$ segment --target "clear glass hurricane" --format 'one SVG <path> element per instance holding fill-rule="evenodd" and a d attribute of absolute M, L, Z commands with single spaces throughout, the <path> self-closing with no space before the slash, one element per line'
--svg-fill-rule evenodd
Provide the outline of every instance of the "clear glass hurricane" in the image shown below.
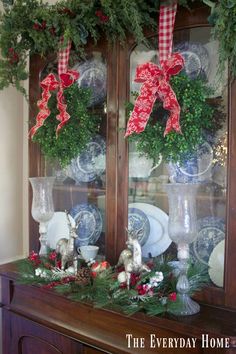
<path fill-rule="evenodd" d="M 179 264 L 179 271 L 180 271 L 177 283 L 177 287 L 178 299 L 181 305 L 180 307 L 172 311 L 175 315 L 192 315 L 197 313 L 201 310 L 199 304 L 192 300 L 189 295 L 190 286 L 187 276 L 189 257 L 189 244 L 195 240 L 197 236 L 196 200 L 196 195 L 198 187 L 198 184 L 171 183 L 164 186 L 168 196 L 169 206 L 169 219 L 168 230 L 170 238 L 177 244 Z"/>
<path fill-rule="evenodd" d="M 40 247 L 39 254 L 42 255 L 47 253 L 47 237 L 46 239 L 47 231 L 47 226 L 48 222 L 52 217 L 54 213 L 54 209 L 52 193 L 53 185 L 56 177 L 34 177 L 29 179 L 32 187 L 33 193 L 33 197 L 31 211 L 32 216 L 35 221 L 39 222 L 40 243 Z"/>

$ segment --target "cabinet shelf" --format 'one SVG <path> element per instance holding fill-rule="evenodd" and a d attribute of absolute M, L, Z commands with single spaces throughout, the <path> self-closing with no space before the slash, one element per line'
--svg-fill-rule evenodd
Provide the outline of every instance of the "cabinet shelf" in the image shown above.
<path fill-rule="evenodd" d="M 106 189 L 104 188 L 99 188 L 90 186 L 74 185 L 55 185 L 54 187 L 54 191 L 59 192 L 66 192 L 71 193 L 76 192 L 85 193 L 91 195 L 102 195 L 106 193 Z"/>
<path fill-rule="evenodd" d="M 211 196 L 204 194 L 198 194 L 197 197 L 199 199 L 204 199 L 213 198 L 217 200 L 220 200 L 225 199 L 225 196 L 217 196 L 211 195 Z M 158 192 L 149 192 L 145 195 L 154 196 L 166 197 L 167 199 L 167 195 L 166 193 L 161 191 L 156 191 Z"/>

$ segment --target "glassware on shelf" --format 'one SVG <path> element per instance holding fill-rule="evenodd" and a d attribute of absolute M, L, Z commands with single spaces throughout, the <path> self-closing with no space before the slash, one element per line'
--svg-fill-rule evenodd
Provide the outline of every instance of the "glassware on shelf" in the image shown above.
<path fill-rule="evenodd" d="M 192 315 L 197 313 L 201 310 L 199 304 L 192 300 L 189 295 L 190 286 L 187 275 L 189 256 L 189 244 L 195 240 L 197 236 L 196 200 L 196 196 L 198 185 L 196 184 L 190 184 L 172 183 L 164 185 L 168 196 L 169 206 L 169 218 L 168 229 L 170 238 L 177 244 L 179 264 L 179 271 L 180 271 L 177 283 L 178 300 L 183 304 L 177 309 L 172 311 L 173 314 L 178 315 Z"/>
<path fill-rule="evenodd" d="M 53 185 L 56 177 L 34 177 L 29 179 L 32 187 L 33 193 L 33 197 L 31 211 L 32 216 L 35 221 L 39 222 L 40 243 L 40 247 L 39 254 L 43 255 L 47 253 L 47 240 L 46 236 L 47 232 L 47 223 L 52 217 L 54 213 L 54 208 L 52 194 Z"/>

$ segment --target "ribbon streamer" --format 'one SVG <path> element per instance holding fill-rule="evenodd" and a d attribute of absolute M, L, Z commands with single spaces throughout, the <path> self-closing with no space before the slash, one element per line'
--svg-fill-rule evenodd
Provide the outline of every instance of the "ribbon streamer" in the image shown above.
<path fill-rule="evenodd" d="M 57 106 L 59 113 L 56 117 L 60 122 L 57 127 L 56 132 L 57 137 L 59 131 L 66 123 L 69 120 L 70 116 L 66 110 L 67 108 L 64 95 L 64 88 L 71 86 L 79 77 L 79 72 L 72 70 L 68 70 L 68 64 L 71 45 L 69 41 L 65 49 L 63 47 L 59 50 L 58 57 L 58 80 L 55 75 L 51 73 L 40 83 L 42 90 L 42 98 L 37 103 L 38 109 L 39 107 L 39 112 L 36 118 L 36 124 L 31 129 L 29 133 L 29 137 L 33 138 L 38 129 L 43 125 L 45 120 L 51 113 L 48 107 L 48 102 L 51 96 L 50 91 L 54 91 L 58 88 L 57 97 Z M 63 41 L 61 38 L 61 45 Z"/>
<path fill-rule="evenodd" d="M 36 118 L 36 124 L 30 129 L 29 133 L 29 137 L 32 138 L 40 127 L 42 126 L 46 118 L 50 115 L 50 111 L 47 105 L 48 101 L 51 96 L 51 95 L 50 91 L 54 91 L 58 86 L 58 82 L 56 79 L 54 74 L 49 74 L 40 84 L 40 85 L 42 89 L 42 99 L 37 102 L 37 105 L 39 109 L 39 112 Z"/>
<path fill-rule="evenodd" d="M 170 114 L 166 124 L 164 136 L 172 130 L 181 133 L 180 123 L 179 125 L 180 108 L 175 94 L 169 83 L 170 77 L 179 73 L 184 66 L 184 58 L 178 53 L 172 53 L 173 30 L 174 26 L 177 4 L 175 3 L 167 7 L 163 5 L 160 7 L 159 30 L 159 55 L 160 67 L 157 65 L 151 62 L 139 65 L 136 70 L 135 82 L 144 84 L 141 87 L 139 95 L 135 102 L 133 110 L 129 118 L 125 136 L 126 137 L 130 135 L 134 132 L 141 133 L 145 128 L 153 108 L 156 99 L 163 101 L 163 108 L 169 110 Z"/>
<path fill-rule="evenodd" d="M 59 130 L 63 127 L 70 118 L 70 117 L 69 113 L 65 110 L 67 109 L 67 104 L 65 103 L 64 92 L 64 88 L 71 86 L 79 77 L 79 73 L 75 71 L 71 70 L 69 70 L 65 73 L 61 73 L 59 77 L 60 77 L 59 90 L 57 94 L 57 107 L 59 111 L 59 113 L 56 117 L 60 122 L 57 127 L 56 132 L 57 137 L 58 135 Z"/>

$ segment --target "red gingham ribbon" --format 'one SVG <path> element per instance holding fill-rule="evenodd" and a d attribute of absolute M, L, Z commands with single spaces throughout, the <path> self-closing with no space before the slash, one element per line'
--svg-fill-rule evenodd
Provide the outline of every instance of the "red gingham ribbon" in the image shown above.
<path fill-rule="evenodd" d="M 163 101 L 163 107 L 171 112 L 170 113 L 164 134 L 165 135 L 172 130 L 179 132 L 182 132 L 179 124 L 180 108 L 176 96 L 169 83 L 170 77 L 179 73 L 182 69 L 184 65 L 184 58 L 178 53 L 172 54 L 172 41 L 175 18 L 175 14 L 177 9 L 177 3 L 167 6 L 161 5 L 160 9 L 159 24 L 159 58 L 161 66 L 159 67 L 152 63 L 141 64 L 136 69 L 136 73 L 135 82 L 140 82 L 144 84 L 141 87 L 139 95 L 135 102 L 134 108 L 129 118 L 125 136 L 126 137 L 134 132 L 141 133 L 145 128 L 153 108 L 155 101 L 157 98 Z"/>
<path fill-rule="evenodd" d="M 164 60 L 168 59 L 172 52 L 173 34 L 175 19 L 177 8 L 177 3 L 175 3 L 169 6 L 161 5 L 160 4 L 159 26 L 159 60 L 161 65 L 161 67 Z"/>
<path fill-rule="evenodd" d="M 64 88 L 71 86 L 79 77 L 79 72 L 72 70 L 67 70 L 68 66 L 71 44 L 70 40 L 65 48 L 61 47 L 58 54 L 58 74 L 59 80 L 57 80 L 54 74 L 50 73 L 40 84 L 42 91 L 42 98 L 37 103 L 39 108 L 39 112 L 36 118 L 36 124 L 31 129 L 29 133 L 29 137 L 33 138 L 38 129 L 43 125 L 45 120 L 51 113 L 48 107 L 48 102 L 51 95 L 50 91 L 58 89 L 57 98 L 57 106 L 59 113 L 56 117 L 60 122 L 57 127 L 56 132 L 57 136 L 59 131 L 65 124 L 69 120 L 70 116 L 66 110 L 67 106 L 65 102 L 64 93 L 63 95 Z M 63 39 L 61 39 L 60 44 L 63 45 Z"/>
<path fill-rule="evenodd" d="M 59 75 L 66 72 L 67 71 L 69 59 L 71 46 L 71 41 L 68 41 L 68 43 L 66 47 L 64 49 L 63 44 L 64 41 L 63 38 L 61 38 L 60 43 L 60 48 L 58 54 L 58 73 Z"/>

